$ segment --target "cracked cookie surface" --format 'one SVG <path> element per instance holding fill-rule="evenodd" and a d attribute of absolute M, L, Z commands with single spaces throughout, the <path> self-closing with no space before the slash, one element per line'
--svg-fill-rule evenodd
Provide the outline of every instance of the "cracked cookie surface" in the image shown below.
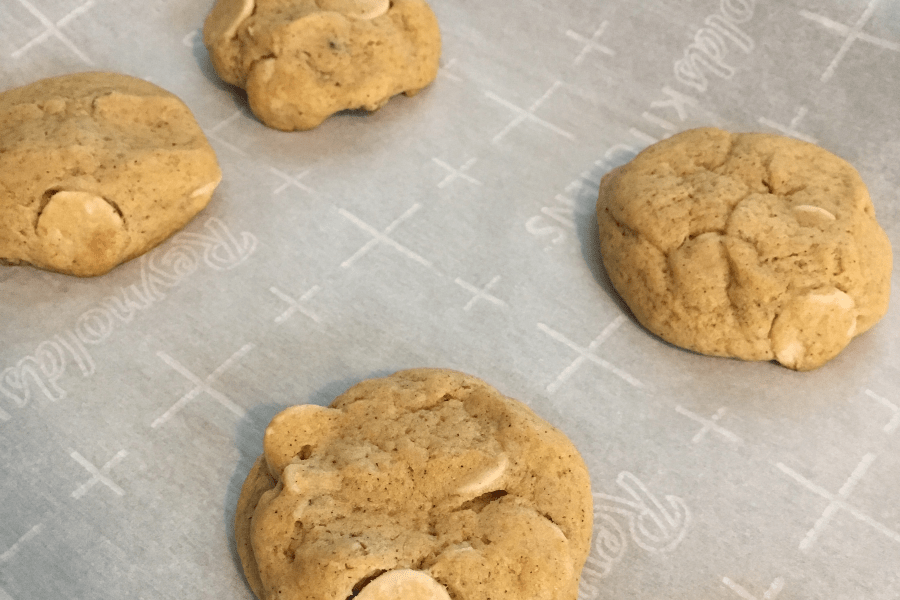
<path fill-rule="evenodd" d="M 437 20 L 425 0 L 218 0 L 206 20 L 203 31 L 203 38 L 215 70 L 223 80 L 246 90 L 251 110 L 265 125 L 285 131 L 311 129 L 336 112 L 349 109 L 376 110 L 397 94 L 415 95 L 433 81 L 437 74 L 441 42 Z"/>
<path fill-rule="evenodd" d="M 263 455 L 256 461 L 242 488 L 235 516 L 236 540 L 244 571 L 252 590 L 262 600 L 309 600 L 358 598 L 362 600 L 576 600 L 579 575 L 588 553 L 592 523 L 592 499 L 586 466 L 570 440 L 520 402 L 503 396 L 480 379 L 451 370 L 415 369 L 359 383 L 337 398 L 329 408 L 312 405 L 293 406 L 276 416 L 265 431 Z"/>
<path fill-rule="evenodd" d="M 712 128 L 688 130 L 648 147 L 630 162 L 607 173 L 601 181 L 597 209 L 602 259 L 613 285 L 639 321 L 654 334 L 675 345 L 706 354 L 753 360 L 775 360 L 791 369 L 806 370 L 817 368 L 838 354 L 852 338 L 871 328 L 887 311 L 893 255 L 887 236 L 875 219 L 873 204 L 857 171 L 844 160 L 815 145 L 782 136 L 756 133 L 732 133 Z"/>
<path fill-rule="evenodd" d="M 176 96 L 146 81 L 115 73 L 82 73 L 47 79 L 0 93 L 0 263 L 29 264 L 43 269 L 80 276 L 96 276 L 153 248 L 183 226 L 207 204 L 222 177 L 214 153 L 188 108 Z"/>

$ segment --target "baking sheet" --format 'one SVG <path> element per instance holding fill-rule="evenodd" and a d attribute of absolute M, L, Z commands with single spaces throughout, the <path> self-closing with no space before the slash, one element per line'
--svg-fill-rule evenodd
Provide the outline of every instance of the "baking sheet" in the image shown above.
<path fill-rule="evenodd" d="M 573 438 L 589 465 L 596 505 L 594 542 L 579 597 L 652 599 L 899 598 L 900 586 L 900 384 L 897 302 L 882 322 L 817 372 L 796 373 L 775 365 L 703 357 L 665 344 L 638 326 L 611 289 L 598 256 L 593 210 L 600 176 L 655 140 L 696 125 L 779 132 L 818 143 L 858 167 L 894 248 L 900 247 L 900 0 L 562 0 L 558 2 L 434 0 L 443 36 L 441 70 L 435 83 L 415 98 L 397 97 L 375 115 L 343 114 L 304 134 L 268 130 L 250 115 L 242 95 L 217 80 L 198 35 L 211 1 L 6 0 L 0 6 L 0 90 L 76 70 L 116 70 L 149 80 L 179 95 L 190 106 L 217 152 L 225 177 L 208 208 L 166 244 L 100 278 L 83 280 L 22 267 L 0 268 L 0 600 L 75 598 L 251 598 L 234 551 L 232 522 L 237 496 L 272 415 L 302 401 L 325 404 L 358 380 L 416 366 L 440 366 L 470 372 L 526 403 Z"/>

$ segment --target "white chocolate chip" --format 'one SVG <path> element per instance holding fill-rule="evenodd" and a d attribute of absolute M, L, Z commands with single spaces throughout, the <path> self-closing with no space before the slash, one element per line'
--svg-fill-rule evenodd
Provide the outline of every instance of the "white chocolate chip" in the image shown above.
<path fill-rule="evenodd" d="M 55 114 L 63 112 L 66 108 L 66 101 L 61 98 L 52 98 L 43 104 L 42 108 L 46 113 L 51 114 Z"/>
<path fill-rule="evenodd" d="M 857 331 L 858 313 L 854 299 L 844 292 L 834 288 L 821 288 L 792 299 L 773 322 L 770 337 L 775 358 L 782 364 L 790 368 L 805 370 L 818 366 L 838 353 L 850 340 Z"/>
<path fill-rule="evenodd" d="M 826 294 L 813 294 L 809 297 L 812 302 L 825 305 L 835 305 L 843 311 L 849 313 L 855 309 L 855 301 L 847 294 L 839 290 L 835 290 Z M 857 318 L 855 315 L 847 331 L 847 337 L 851 338 L 855 335 L 857 328 Z"/>
<path fill-rule="evenodd" d="M 195 198 L 208 195 L 212 193 L 219 184 L 220 180 L 210 182 L 193 191 L 190 196 L 191 198 Z"/>
<path fill-rule="evenodd" d="M 390 7 L 390 0 L 318 0 L 317 3 L 321 10 L 338 12 L 348 17 L 360 20 L 370 20 L 378 17 L 386 13 Z"/>
<path fill-rule="evenodd" d="M 241 23 L 253 14 L 255 6 L 255 0 L 217 0 L 204 26 L 204 43 L 216 40 L 234 38 Z"/>
<path fill-rule="evenodd" d="M 261 83 L 266 84 L 270 82 L 275 74 L 276 64 L 276 59 L 274 58 L 259 59 L 253 66 L 251 72 L 252 76 Z M 279 109 L 285 104 L 283 100 L 277 100 L 277 106 Z"/>
<path fill-rule="evenodd" d="M 855 307 L 855 301 L 847 294 L 839 290 L 834 290 L 827 293 L 813 293 L 809 295 L 809 300 L 818 304 L 835 305 L 844 310 L 849 310 Z"/>
<path fill-rule="evenodd" d="M 63 190 L 53 194 L 41 212 L 37 225 L 37 232 L 44 240 L 46 248 L 62 261 L 101 261 L 117 259 L 127 240 L 121 215 L 114 206 L 102 197 L 89 192 Z"/>
<path fill-rule="evenodd" d="M 367 584 L 356 597 L 356 600 L 450 600 L 450 596 L 444 587 L 426 573 L 409 569 L 400 569 L 386 572 Z"/>
<path fill-rule="evenodd" d="M 330 434 L 335 417 L 342 412 L 338 410 L 311 404 L 306 404 L 289 407 L 274 417 L 265 431 L 263 443 L 266 460 L 271 473 L 275 475 L 280 474 L 307 446 L 314 447 L 326 436 Z"/>
<path fill-rule="evenodd" d="M 835 215 L 823 208 L 811 205 L 800 205 L 793 207 L 794 215 L 800 225 L 807 227 L 819 225 L 823 225 L 836 220 Z"/>
<path fill-rule="evenodd" d="M 477 473 L 457 488 L 456 495 L 463 496 L 476 496 L 491 490 L 496 489 L 496 485 L 506 472 L 509 462 L 506 454 L 500 454 L 497 459 L 496 463 Z"/>
<path fill-rule="evenodd" d="M 805 353 L 805 347 L 796 338 L 789 342 L 781 345 L 775 345 L 773 349 L 777 360 L 781 364 L 790 368 L 794 368 L 799 365 Z"/>
<path fill-rule="evenodd" d="M 340 489 L 340 477 L 337 471 L 330 471 L 319 468 L 310 467 L 302 463 L 290 463 L 283 470 L 281 479 L 287 492 L 296 495 L 303 495 L 311 493 L 322 494 Z"/>

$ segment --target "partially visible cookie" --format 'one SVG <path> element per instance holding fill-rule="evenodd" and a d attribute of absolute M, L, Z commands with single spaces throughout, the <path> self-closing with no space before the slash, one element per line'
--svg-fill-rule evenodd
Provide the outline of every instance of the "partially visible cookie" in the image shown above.
<path fill-rule="evenodd" d="M 437 20 L 425 0 L 217 0 L 204 24 L 203 38 L 215 70 L 223 80 L 246 90 L 251 110 L 265 125 L 282 130 L 307 130 L 317 126 L 330 115 L 345 109 L 377 110 L 396 94 L 414 95 L 433 81 L 437 74 L 441 42 Z"/>
<path fill-rule="evenodd" d="M 293 406 L 276 416 L 265 431 L 264 450 L 243 485 L 235 517 L 236 540 L 243 568 L 252 590 L 262 600 L 485 600 L 576 600 L 579 575 L 588 553 L 592 528 L 592 498 L 586 465 L 568 438 L 518 401 L 505 397 L 479 379 L 459 372 L 435 369 L 414 369 L 359 383 L 337 398 L 329 408 L 312 405 Z"/>
<path fill-rule="evenodd" d="M 174 95 L 146 81 L 120 74 L 95 72 L 54 77 L 0 93 L 0 263 L 29 264 L 44 269 L 80 276 L 96 276 L 153 248 L 183 226 L 208 203 L 222 176 L 215 155 L 187 106 Z"/>
<path fill-rule="evenodd" d="M 868 192 L 857 171 L 849 163 L 818 146 L 783 136 L 755 133 L 733 133 L 711 128 L 688 130 L 647 148 L 632 160 L 602 177 L 597 205 L 602 259 L 612 283 L 637 318 L 647 329 L 673 344 L 705 354 L 735 357 L 747 360 L 775 360 L 794 370 L 815 369 L 838 354 L 852 338 L 871 328 L 887 311 L 893 255 L 887 236 L 877 222 Z"/>

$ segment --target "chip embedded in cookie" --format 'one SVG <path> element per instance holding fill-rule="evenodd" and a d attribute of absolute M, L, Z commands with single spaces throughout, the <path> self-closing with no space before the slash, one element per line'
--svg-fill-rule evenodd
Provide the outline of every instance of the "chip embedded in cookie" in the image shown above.
<path fill-rule="evenodd" d="M 797 371 L 815 369 L 837 355 L 855 337 L 872 327 L 887 311 L 893 257 L 889 241 L 876 219 L 873 205 L 858 172 L 844 160 L 815 145 L 787 137 L 757 133 L 732 133 L 712 128 L 688 130 L 647 148 L 630 162 L 606 174 L 601 181 L 597 209 L 602 259 L 612 283 L 636 317 L 648 330 L 676 345 L 706 354 L 752 360 L 774 360 Z"/>
<path fill-rule="evenodd" d="M 588 555 L 592 526 L 592 498 L 586 465 L 569 439 L 518 401 L 505 397 L 479 379 L 459 372 L 436 369 L 416 369 L 361 382 L 337 398 L 329 408 L 304 404 L 286 409 L 272 420 L 264 435 L 264 450 L 243 485 L 235 516 L 236 541 L 244 572 L 253 591 L 262 600 L 412 600 L 576 600 L 579 575 Z"/>
<path fill-rule="evenodd" d="M 98 276 L 154 247 L 182 227 L 207 205 L 222 176 L 214 153 L 188 108 L 176 96 L 146 81 L 116 73 L 93 72 L 54 77 L 0 93 L 0 263 L 28 264 L 44 269 L 80 276 Z"/>
<path fill-rule="evenodd" d="M 311 129 L 336 112 L 349 109 L 377 110 L 397 94 L 415 95 L 435 79 L 438 70 L 441 41 L 437 20 L 425 0 L 217 0 L 204 24 L 203 38 L 215 70 L 223 80 L 246 90 L 251 110 L 267 126 L 286 131 Z"/>

